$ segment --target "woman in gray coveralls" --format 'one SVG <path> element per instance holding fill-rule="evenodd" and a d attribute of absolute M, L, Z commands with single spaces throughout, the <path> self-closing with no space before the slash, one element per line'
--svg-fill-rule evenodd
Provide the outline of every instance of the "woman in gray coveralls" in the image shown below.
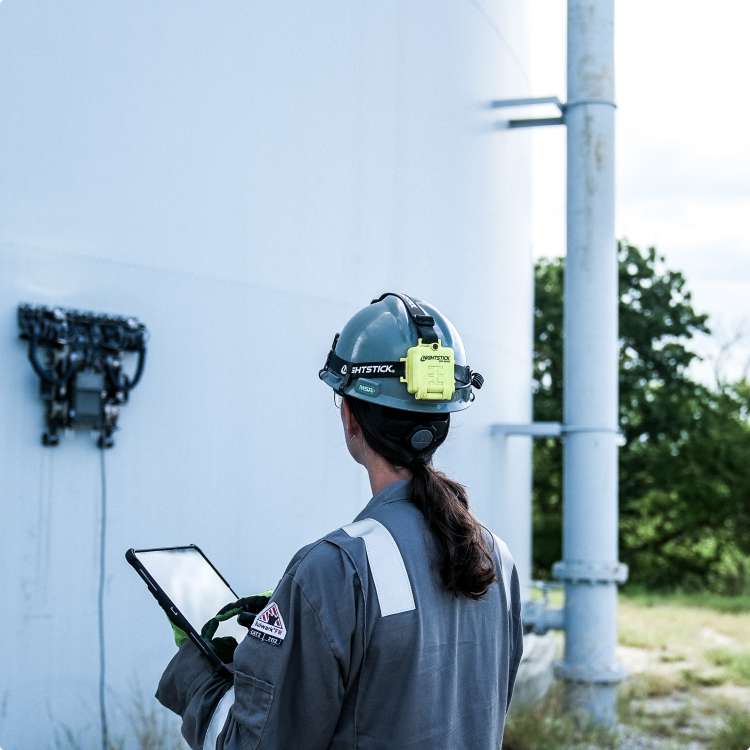
<path fill-rule="evenodd" d="M 183 734 L 192 748 L 208 750 L 496 750 L 501 744 L 505 718 L 522 650 L 519 583 L 512 557 L 503 542 L 479 524 L 470 511 L 465 488 L 432 467 L 432 455 L 447 437 L 451 413 L 468 407 L 483 379 L 468 367 L 461 339 L 452 324 L 435 308 L 404 295 L 387 293 L 357 313 L 337 336 L 319 377 L 334 390 L 350 455 L 368 471 L 373 497 L 354 521 L 298 551 L 270 597 L 245 618 L 249 634 L 228 656 L 233 679 L 218 670 L 187 640 L 161 677 L 157 699 L 183 717 Z"/>

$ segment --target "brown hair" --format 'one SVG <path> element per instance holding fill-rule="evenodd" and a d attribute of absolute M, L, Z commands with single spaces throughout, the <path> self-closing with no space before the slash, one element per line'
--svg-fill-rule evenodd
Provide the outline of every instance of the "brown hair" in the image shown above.
<path fill-rule="evenodd" d="M 347 396 L 346 401 L 359 425 L 370 448 L 394 465 L 409 468 L 413 474 L 411 500 L 424 516 L 439 548 L 439 573 L 443 584 L 450 593 L 476 599 L 481 598 L 497 577 L 494 561 L 489 551 L 482 527 L 469 510 L 468 496 L 465 487 L 434 468 L 431 463 L 432 454 L 447 437 L 451 416 L 446 413 L 421 413 L 394 409 Z M 424 430 L 432 432 L 433 440 L 425 448 L 415 448 L 411 439 L 415 432 Z"/>

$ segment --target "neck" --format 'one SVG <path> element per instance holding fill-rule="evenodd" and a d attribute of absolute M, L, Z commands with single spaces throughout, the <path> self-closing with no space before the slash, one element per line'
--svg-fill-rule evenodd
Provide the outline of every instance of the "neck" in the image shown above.
<path fill-rule="evenodd" d="M 401 467 L 395 467 L 384 461 L 374 461 L 366 465 L 372 493 L 374 495 L 390 484 L 396 481 L 412 478 L 412 472 L 408 469 Z"/>

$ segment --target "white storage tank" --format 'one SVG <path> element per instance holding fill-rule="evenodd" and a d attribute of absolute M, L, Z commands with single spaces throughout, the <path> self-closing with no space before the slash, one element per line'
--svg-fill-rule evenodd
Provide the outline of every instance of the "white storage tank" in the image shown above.
<path fill-rule="evenodd" d="M 515 441 L 508 476 L 499 477 L 490 423 L 529 421 L 531 347 L 530 164 L 528 135 L 494 132 L 488 100 L 528 95 L 526 8 L 521 0 L 318 2 L 59 3 L 52 0 L 9 0 L 0 5 L 0 332 L 0 500 L 3 512 L 0 527 L 0 746 L 6 750 L 60 746 L 100 747 L 98 594 L 103 504 L 100 452 L 89 432 L 66 433 L 58 447 L 42 446 L 43 406 L 16 324 L 16 304 L 30 302 L 138 316 L 150 330 L 145 374 L 122 412 L 115 448 L 105 452 L 106 514 L 104 601 L 105 694 L 110 736 L 135 747 L 137 704 L 149 712 L 158 676 L 173 652 L 171 628 L 123 557 L 126 548 L 198 543 L 242 595 L 273 586 L 295 549 L 352 519 L 370 496 L 365 474 L 348 458 L 330 391 L 316 378 L 335 333 L 356 310 L 384 291 L 404 291 L 436 304 L 462 331 L 470 362 L 487 380 L 472 409 L 455 416 L 450 439 L 438 455 L 439 465 L 468 485 L 476 513 L 514 546 L 522 547 L 529 528 L 507 524 L 503 505 L 529 503 L 529 442 Z"/>

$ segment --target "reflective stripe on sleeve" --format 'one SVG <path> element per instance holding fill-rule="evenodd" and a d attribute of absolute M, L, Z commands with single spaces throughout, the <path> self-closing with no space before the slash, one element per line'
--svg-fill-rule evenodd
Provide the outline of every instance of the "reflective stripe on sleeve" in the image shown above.
<path fill-rule="evenodd" d="M 502 578 L 506 594 L 506 598 L 508 610 L 510 610 L 511 604 L 511 578 L 513 569 L 515 565 L 513 558 L 507 545 L 502 539 L 493 533 L 492 535 L 494 539 L 501 558 Z"/>
<path fill-rule="evenodd" d="M 219 736 L 225 725 L 230 710 L 234 703 L 235 693 L 233 685 L 222 697 L 215 708 L 210 720 L 203 744 L 203 750 L 216 750 L 216 746 Z"/>
<path fill-rule="evenodd" d="M 416 609 L 408 575 L 401 554 L 395 541 L 386 527 L 376 520 L 367 518 L 343 527 L 343 531 L 351 537 L 358 537 L 364 540 L 369 565 L 376 590 L 382 616 L 387 616 Z"/>

